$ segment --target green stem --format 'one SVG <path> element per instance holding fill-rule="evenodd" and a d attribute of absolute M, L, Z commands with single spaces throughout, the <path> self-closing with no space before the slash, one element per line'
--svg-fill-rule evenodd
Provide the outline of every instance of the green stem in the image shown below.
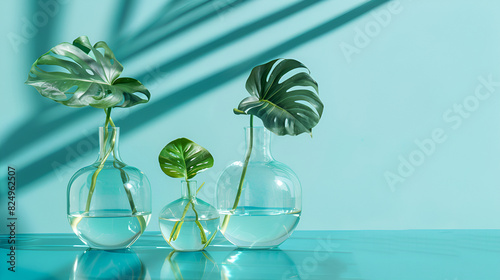
<path fill-rule="evenodd" d="M 86 206 L 86 212 L 89 212 L 91 202 L 96 185 L 97 176 L 98 176 L 110 154 L 113 153 L 113 157 L 117 160 L 116 156 L 113 151 L 114 151 L 114 146 L 116 142 L 116 135 L 113 130 L 112 136 L 112 140 L 109 149 L 106 148 L 108 141 L 109 135 L 108 130 L 108 126 L 116 127 L 111 117 L 111 108 L 104 109 L 106 114 L 106 118 L 104 126 L 104 150 L 107 151 L 104 157 L 98 166 L 97 170 L 93 174 L 90 188 Z M 116 161 L 112 164 L 120 170 L 121 177 L 124 188 L 128 198 L 132 213 L 133 214 L 137 213 L 137 211 L 131 192 L 127 187 L 126 184 L 129 180 L 129 176 L 123 169 L 123 168 L 116 165 Z"/>
<path fill-rule="evenodd" d="M 128 174 L 123 169 L 122 163 L 117 159 L 115 154 L 113 151 L 113 156 L 115 160 L 113 163 L 114 167 L 120 170 L 120 172 L 122 183 L 128 199 L 132 213 L 133 216 L 137 213 L 137 209 L 134 202 L 132 194 L 130 190 L 127 186 L 128 181 L 129 182 L 130 178 Z M 141 215 L 136 216 L 140 224 L 141 228 L 141 234 L 145 229 L 147 225 L 145 218 Z M 109 119 L 109 123 L 113 128 L 116 127 L 110 116 Z M 111 111 L 111 109 L 110 108 L 109 111 L 109 115 Z M 106 128 L 105 133 L 107 133 L 107 129 Z M 117 165 L 118 161 L 120 163 Z"/>
<path fill-rule="evenodd" d="M 180 230 L 181 227 L 187 212 L 191 203 L 191 201 L 189 201 L 186 205 L 184 209 L 183 213 L 180 220 L 175 223 L 169 239 L 169 242 L 173 240 L 175 241 L 177 238 L 179 234 Z"/>
<path fill-rule="evenodd" d="M 116 137 L 115 133 L 113 132 L 111 137 L 112 137 L 109 150 L 108 149 L 106 153 L 99 164 L 91 179 L 91 185 L 90 187 L 86 205 L 85 212 L 86 213 L 88 213 L 90 209 L 90 206 L 93 195 L 96 185 L 97 177 L 100 172 L 103 168 L 104 164 L 112 152 L 113 151 Z M 110 122 L 111 118 L 110 119 L 111 108 L 107 108 L 106 110 L 105 108 L 106 115 L 106 119 L 104 129 L 105 131 L 104 144 L 106 147 L 107 141 L 109 136 L 107 132 L 107 127 Z"/>
<path fill-rule="evenodd" d="M 199 221 L 199 220 L 198 214 L 195 208 L 195 205 L 192 203 L 191 205 L 196 217 L 195 223 L 196 223 L 200 231 L 201 242 L 202 244 L 206 244 L 207 240 L 205 232 L 203 227 Z"/>
<path fill-rule="evenodd" d="M 188 179 L 186 178 L 187 187 L 188 191 L 189 202 L 186 205 L 180 220 L 175 223 L 174 226 L 170 235 L 169 242 L 173 240 L 175 241 L 177 238 L 180 232 L 182 225 L 184 222 L 185 217 L 190 205 L 195 214 L 195 222 L 197 225 L 200 231 L 200 235 L 202 244 L 206 244 L 207 240 L 205 232 L 203 227 L 199 221 L 199 217 L 194 204 L 192 201 L 191 191 Z M 198 192 L 201 188 L 203 185 L 203 183 L 197 191 Z"/>
<path fill-rule="evenodd" d="M 242 191 L 242 189 L 245 177 L 251 154 L 253 147 L 253 115 L 250 115 L 250 136 L 248 148 L 246 155 L 240 180 L 237 193 L 236 196 L 231 212 L 232 215 L 236 209 L 237 209 Z M 227 228 L 228 223 L 230 218 L 230 215 L 225 215 L 223 221 L 220 231 L 224 234 Z"/>
<path fill-rule="evenodd" d="M 126 184 L 129 180 L 129 178 L 128 174 L 124 171 L 122 167 L 116 165 L 116 162 L 114 162 L 114 167 L 120 170 L 121 177 L 125 192 L 126 192 L 129 202 L 132 211 L 132 215 L 136 213 L 137 213 L 137 211 L 130 189 L 127 188 Z M 109 122 L 111 126 L 112 127 L 116 127 L 112 119 L 110 118 L 109 117 Z M 116 161 L 117 159 L 114 153 L 112 154 Z M 107 134 L 107 130 L 106 128 L 106 132 Z"/>
<path fill-rule="evenodd" d="M 203 226 L 201 224 L 199 221 L 199 217 L 197 211 L 196 211 L 194 203 L 191 203 L 192 208 L 195 214 L 195 218 L 196 218 L 195 222 L 197 225 L 200 231 L 200 235 L 202 244 L 205 244 L 207 241 Z M 191 191 L 190 187 L 189 182 L 186 177 L 187 186 L 188 190 L 188 195 L 190 199 L 190 203 L 192 200 Z"/>
<path fill-rule="evenodd" d="M 217 231 L 215 231 L 212 235 L 210 239 L 206 242 L 203 248 L 204 249 L 210 244 L 216 235 Z"/>

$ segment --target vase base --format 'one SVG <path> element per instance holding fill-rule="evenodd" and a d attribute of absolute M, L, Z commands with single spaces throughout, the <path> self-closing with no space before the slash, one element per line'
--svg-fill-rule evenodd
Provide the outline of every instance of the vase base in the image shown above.
<path fill-rule="evenodd" d="M 300 211 L 295 211 L 283 209 L 246 207 L 243 213 L 243 209 L 237 209 L 234 214 L 230 214 L 229 220 L 226 228 L 223 234 L 228 241 L 240 248 L 251 249 L 271 249 L 277 247 L 289 237 L 297 225 L 300 219 Z M 221 215 L 226 215 L 227 213 L 221 212 Z"/>
<path fill-rule="evenodd" d="M 271 246 L 254 246 L 248 247 L 242 246 L 238 246 L 238 249 L 245 250 L 270 250 L 279 247 L 279 245 L 281 245 L 281 243 L 277 245 Z"/>
<path fill-rule="evenodd" d="M 145 214 L 124 215 L 121 213 L 113 216 L 109 211 L 104 211 L 107 213 L 100 213 L 98 211 L 85 214 L 78 214 L 68 215 L 69 221 L 73 230 L 80 240 L 93 249 L 108 250 L 113 250 L 129 248 L 140 236 L 144 231 L 149 221 L 151 214 Z"/>
<path fill-rule="evenodd" d="M 169 245 L 176 251 L 191 252 L 204 250 L 206 244 L 201 241 L 200 229 L 197 223 L 189 220 L 181 222 L 178 220 L 170 220 L 162 218 L 159 218 L 159 224 L 162 235 Z M 219 217 L 215 219 L 207 220 L 199 220 L 199 224 L 203 227 L 206 236 L 207 242 L 217 233 L 219 224 Z M 173 232 L 179 223 L 181 227 L 180 232 L 176 238 L 172 237 Z"/>

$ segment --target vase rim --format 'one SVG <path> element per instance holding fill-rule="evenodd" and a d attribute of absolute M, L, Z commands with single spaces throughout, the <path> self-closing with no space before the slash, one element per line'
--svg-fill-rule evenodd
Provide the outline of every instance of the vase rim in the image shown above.
<path fill-rule="evenodd" d="M 181 183 L 190 182 L 197 182 L 197 180 L 187 180 L 183 179 L 182 178 Z"/>

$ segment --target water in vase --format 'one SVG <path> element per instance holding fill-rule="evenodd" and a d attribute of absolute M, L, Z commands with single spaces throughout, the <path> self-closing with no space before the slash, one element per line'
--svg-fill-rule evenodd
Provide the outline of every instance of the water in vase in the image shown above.
<path fill-rule="evenodd" d="M 172 220 L 159 217 L 159 221 L 160 229 L 164 238 L 173 249 L 181 251 L 194 251 L 201 250 L 206 246 L 202 242 L 200 229 L 194 219 L 185 219 L 181 226 L 180 232 L 175 240 L 170 238 L 172 231 L 179 220 Z M 200 218 L 199 222 L 203 228 L 207 241 L 211 239 L 213 235 L 217 233 L 219 225 L 219 218 L 204 220 Z"/>
<path fill-rule="evenodd" d="M 224 235 L 228 241 L 239 247 L 244 248 L 272 248 L 278 246 L 288 238 L 299 222 L 301 212 L 290 209 L 262 208 L 258 207 L 238 207 L 234 214 L 227 212 L 220 212 L 222 218 L 227 214 L 231 215 Z"/>
<path fill-rule="evenodd" d="M 130 246 L 144 231 L 149 221 L 151 213 L 136 213 L 132 215 L 130 210 L 128 211 L 91 211 L 87 213 L 79 213 L 68 215 L 68 219 L 75 234 L 86 244 L 92 248 L 101 249 L 108 249 L 108 250 L 125 248 Z"/>

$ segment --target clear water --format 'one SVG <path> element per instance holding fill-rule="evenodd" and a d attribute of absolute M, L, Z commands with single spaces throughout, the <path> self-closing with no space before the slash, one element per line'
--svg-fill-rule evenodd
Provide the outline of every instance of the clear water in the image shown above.
<path fill-rule="evenodd" d="M 269 208 L 246 207 L 244 208 L 238 208 L 230 217 L 229 222 L 224 235 L 228 241 L 241 248 L 270 248 L 278 246 L 288 238 L 299 222 L 301 212 L 292 210 Z M 227 213 L 221 212 L 221 222 L 224 217 Z"/>
<path fill-rule="evenodd" d="M 161 218 L 159 220 L 160 229 L 164 238 L 169 244 L 173 249 L 180 251 L 195 251 L 202 250 L 205 245 L 201 241 L 200 230 L 196 223 L 194 219 L 190 220 L 186 219 L 183 223 L 180 230 L 179 234 L 176 240 L 171 240 L 169 243 L 170 236 L 175 224 L 178 220 L 173 220 Z M 217 234 L 220 219 L 216 217 L 215 219 L 203 220 L 199 220 L 199 221 L 203 228 L 208 242 L 213 235 Z"/>
<path fill-rule="evenodd" d="M 92 248 L 101 249 L 118 249 L 127 248 L 135 242 L 144 231 L 149 221 L 151 213 L 137 213 L 131 216 L 130 211 L 90 211 L 89 213 L 68 215 L 68 219 L 75 234 L 86 244 Z"/>

